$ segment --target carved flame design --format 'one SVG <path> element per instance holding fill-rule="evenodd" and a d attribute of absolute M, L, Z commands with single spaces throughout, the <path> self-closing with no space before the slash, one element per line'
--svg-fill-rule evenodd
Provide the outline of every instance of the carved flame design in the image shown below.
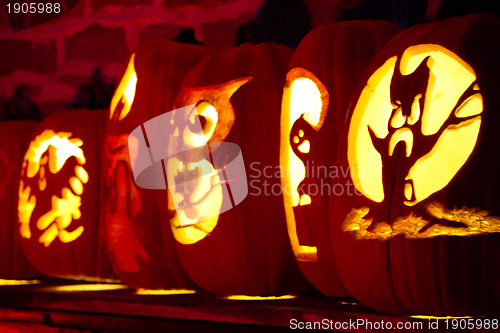
<path fill-rule="evenodd" d="M 134 65 L 135 54 L 132 54 L 131 59 L 130 59 L 126 70 L 117 88 L 115 93 L 112 98 L 110 105 L 110 120 L 116 120 L 121 121 L 127 116 L 131 109 L 135 96 L 137 82 L 138 80 Z"/>

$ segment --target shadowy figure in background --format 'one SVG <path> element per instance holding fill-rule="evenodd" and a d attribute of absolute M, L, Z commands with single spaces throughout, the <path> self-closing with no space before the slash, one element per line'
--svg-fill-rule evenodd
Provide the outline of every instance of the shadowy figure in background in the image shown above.
<path fill-rule="evenodd" d="M 113 94 L 114 88 L 114 84 L 105 83 L 104 81 L 101 67 L 96 67 L 93 72 L 90 82 L 79 87 L 78 92 L 71 106 L 72 109 L 80 108 L 91 109 L 104 109 L 109 107 Z"/>
<path fill-rule="evenodd" d="M 36 104 L 31 100 L 32 96 L 40 93 L 40 87 L 23 84 L 21 84 L 14 89 L 12 96 L 4 101 L 2 107 L 0 114 L 0 120 L 23 120 L 32 119 L 42 121 L 42 116 L 40 110 Z"/>

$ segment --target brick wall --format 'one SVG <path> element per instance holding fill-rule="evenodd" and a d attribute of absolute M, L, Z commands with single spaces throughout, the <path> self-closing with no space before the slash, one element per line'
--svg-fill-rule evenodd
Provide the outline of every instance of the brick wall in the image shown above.
<path fill-rule="evenodd" d="M 238 26 L 254 17 L 263 0 L 79 0 L 78 4 L 67 13 L 49 22 L 18 32 L 11 32 L 5 9 L 0 7 L 0 112 L 5 100 L 11 98 L 16 88 L 24 84 L 36 87 L 28 97 L 38 106 L 44 116 L 59 110 L 82 106 L 81 95 L 90 84 L 93 76 L 111 89 L 119 78 L 130 55 L 140 43 L 150 40 L 163 38 L 172 39 L 184 28 L 194 29 L 196 37 L 208 44 L 219 46 L 226 46 L 234 44 Z"/>
<path fill-rule="evenodd" d="M 365 4 L 373 4 L 373 0 L 64 0 L 68 3 L 78 1 L 77 5 L 67 13 L 49 22 L 21 31 L 13 33 L 9 25 L 5 9 L 0 7 L 0 119 L 2 119 L 2 107 L 8 98 L 10 102 L 15 89 L 21 85 L 30 85 L 34 88 L 16 90 L 31 94 L 29 98 L 41 109 L 43 115 L 68 108 L 89 107 L 82 96 L 96 88 L 93 84 L 98 81 L 97 89 L 112 90 L 115 83 L 119 78 L 130 55 L 138 45 L 149 40 L 164 38 L 172 39 L 184 28 L 193 29 L 197 40 L 213 46 L 229 46 L 242 40 L 237 35 L 238 28 L 247 21 L 254 20 L 254 24 L 247 25 L 245 34 L 258 40 L 273 41 L 294 47 L 309 30 L 321 24 L 340 19 L 391 19 L 392 11 L 399 13 L 396 22 L 417 23 L 427 9 L 427 14 L 438 20 L 437 9 L 444 3 L 450 3 L 456 0 L 427 0 L 427 5 L 420 0 L 408 0 L 408 4 L 419 4 L 423 14 L 410 5 L 400 9 L 400 0 L 380 0 L 376 8 Z M 98 109 L 104 106 L 95 104 Z"/>

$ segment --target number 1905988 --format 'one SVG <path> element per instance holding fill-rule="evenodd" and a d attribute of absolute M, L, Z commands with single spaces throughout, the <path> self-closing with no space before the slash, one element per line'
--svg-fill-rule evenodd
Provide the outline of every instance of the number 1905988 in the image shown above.
<path fill-rule="evenodd" d="M 15 2 L 13 3 L 7 3 L 6 6 L 8 14 L 50 14 L 55 13 L 57 14 L 61 12 L 61 3 L 52 3 L 46 2 L 48 3 L 27 2 L 21 3 Z"/>
<path fill-rule="evenodd" d="M 453 319 L 448 319 L 444 320 L 445 325 L 447 330 L 449 329 L 454 330 L 460 329 L 461 330 L 469 329 L 470 330 L 498 330 L 499 326 L 499 319 L 477 318 L 462 318 L 458 319 L 457 317 Z"/>

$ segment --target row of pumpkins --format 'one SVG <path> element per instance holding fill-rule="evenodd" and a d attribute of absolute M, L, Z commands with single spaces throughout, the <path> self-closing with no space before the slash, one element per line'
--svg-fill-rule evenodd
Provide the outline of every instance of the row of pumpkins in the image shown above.
<path fill-rule="evenodd" d="M 392 23 L 381 21 L 351 21 L 324 25 L 310 32 L 295 51 L 279 44 L 246 44 L 234 48 L 215 50 L 207 47 L 158 41 L 141 47 L 133 54 L 108 111 L 73 110 L 56 114 L 39 123 L 28 121 L 0 123 L 4 139 L 1 150 L 2 249 L 1 278 L 27 278 L 35 274 L 19 247 L 37 270 L 49 276 L 105 282 L 120 279 L 133 288 L 160 289 L 194 288 L 194 284 L 210 292 L 223 295 L 260 295 L 301 294 L 311 292 L 311 284 L 327 296 L 354 296 L 369 306 L 394 314 L 479 315 L 498 313 L 500 304 L 500 216 L 500 152 L 499 145 L 500 103 L 500 19 L 486 14 L 476 14 L 418 26 L 402 31 Z M 240 146 L 248 176 L 252 161 L 262 166 L 280 166 L 281 177 L 254 176 L 260 183 L 281 186 L 283 195 L 249 195 L 240 204 L 214 218 L 205 219 L 200 212 L 215 203 L 184 195 L 190 206 L 184 213 L 194 222 L 181 226 L 168 191 L 139 188 L 135 182 L 130 157 L 138 153 L 128 135 L 141 124 L 167 111 L 193 104 L 197 105 L 207 142 L 227 141 Z M 329 168 L 325 176 L 314 175 L 311 168 Z M 344 191 L 312 191 L 326 185 Z"/>

